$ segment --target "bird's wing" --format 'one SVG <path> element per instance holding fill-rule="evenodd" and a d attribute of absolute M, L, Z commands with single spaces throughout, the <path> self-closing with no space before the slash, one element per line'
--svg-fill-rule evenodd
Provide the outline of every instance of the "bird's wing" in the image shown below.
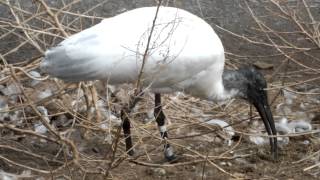
<path fill-rule="evenodd" d="M 105 20 L 94 26 L 70 37 L 65 40 L 56 47 L 51 49 L 46 52 L 44 61 L 41 66 L 48 74 L 69 81 L 77 81 L 101 79 L 109 80 L 109 82 L 114 84 L 119 83 L 132 82 L 136 80 L 139 74 L 151 27 L 153 18 L 155 13 L 155 8 L 140 8 Z M 202 71 L 215 63 L 224 64 L 224 59 L 216 58 L 224 53 L 220 40 L 209 25 L 199 18 L 185 11 L 179 10 L 175 8 L 160 8 L 156 23 L 150 43 L 145 65 L 143 72 L 144 83 L 157 87 L 167 86 L 187 79 Z M 223 67 L 218 70 L 222 72 Z"/>

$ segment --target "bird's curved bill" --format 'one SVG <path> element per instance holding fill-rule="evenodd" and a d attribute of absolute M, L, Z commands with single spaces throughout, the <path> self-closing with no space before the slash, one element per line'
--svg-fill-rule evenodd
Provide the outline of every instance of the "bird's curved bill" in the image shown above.
<path fill-rule="evenodd" d="M 271 148 L 271 152 L 275 161 L 278 157 L 277 142 L 277 137 L 275 137 L 277 134 L 273 117 L 271 112 L 270 107 L 268 103 L 267 97 L 265 94 L 262 98 L 264 98 L 256 101 L 257 102 L 253 102 L 253 103 L 260 115 L 262 119 L 268 134 L 269 135 L 273 137 L 269 137 Z"/>

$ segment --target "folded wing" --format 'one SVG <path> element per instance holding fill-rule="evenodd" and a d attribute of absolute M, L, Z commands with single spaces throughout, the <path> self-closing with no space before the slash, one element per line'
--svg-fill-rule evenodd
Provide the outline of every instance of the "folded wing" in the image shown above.
<path fill-rule="evenodd" d="M 143 56 L 147 43 L 155 12 L 155 8 L 140 8 L 104 20 L 100 23 L 94 26 L 69 37 L 57 46 L 47 51 L 41 67 L 44 71 L 51 75 L 67 81 L 81 81 L 101 79 L 106 80 L 113 84 L 131 82 L 136 81 L 141 68 Z M 174 8 L 161 7 L 159 13 L 151 40 L 143 74 L 144 84 L 156 87 L 165 87 L 185 80 L 204 70 L 214 64 L 219 64 L 221 65 L 217 72 L 222 74 L 224 61 L 221 56 L 224 52 L 221 41 L 209 25 L 201 19 L 185 11 Z"/>

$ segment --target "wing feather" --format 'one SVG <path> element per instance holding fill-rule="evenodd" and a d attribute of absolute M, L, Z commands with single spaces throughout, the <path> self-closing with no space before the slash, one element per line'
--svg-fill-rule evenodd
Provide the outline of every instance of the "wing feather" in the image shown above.
<path fill-rule="evenodd" d="M 136 80 L 141 66 L 143 53 L 146 47 L 147 41 L 155 11 L 155 8 L 139 8 L 102 21 L 102 22 L 77 34 L 71 36 L 62 42 L 56 47 L 52 48 L 46 52 L 44 60 L 41 65 L 42 69 L 49 74 L 67 81 L 78 81 L 102 79 L 107 80 L 114 84 L 119 83 L 132 82 Z M 183 81 L 192 77 L 214 64 L 218 64 L 217 72 L 217 76 L 221 76 L 223 70 L 224 60 L 221 55 L 224 51 L 220 40 L 211 27 L 201 19 L 183 10 L 167 7 L 160 9 L 156 26 L 154 31 L 146 64 L 143 74 L 144 82 L 158 88 L 165 87 Z"/>

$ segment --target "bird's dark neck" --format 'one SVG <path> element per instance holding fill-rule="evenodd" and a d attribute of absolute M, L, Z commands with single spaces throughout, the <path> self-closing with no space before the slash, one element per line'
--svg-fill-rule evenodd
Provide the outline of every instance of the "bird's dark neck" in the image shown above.
<path fill-rule="evenodd" d="M 224 89 L 224 98 L 227 99 L 235 97 L 242 97 L 243 95 L 243 91 L 245 90 L 243 86 L 246 80 L 242 73 L 238 70 L 229 70 L 225 69 L 222 76 L 223 83 Z"/>

